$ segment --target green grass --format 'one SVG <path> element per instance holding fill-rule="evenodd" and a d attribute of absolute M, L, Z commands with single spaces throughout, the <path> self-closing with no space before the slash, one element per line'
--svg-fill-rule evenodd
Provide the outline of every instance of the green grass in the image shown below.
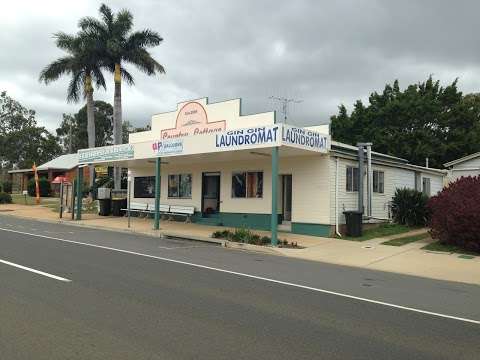
<path fill-rule="evenodd" d="M 25 205 L 23 204 L 31 205 L 36 205 L 35 198 L 27 195 L 26 198 L 26 202 L 25 200 L 25 196 L 21 194 L 11 194 L 13 204 L 18 204 Z M 42 197 L 40 200 L 40 204 L 47 204 L 58 203 L 59 199 L 58 198 L 48 197 Z"/>
<path fill-rule="evenodd" d="M 360 237 L 351 237 L 347 236 L 341 237 L 341 239 L 355 241 L 364 241 L 380 237 L 390 236 L 392 235 L 404 233 L 415 229 L 405 225 L 393 224 L 382 224 L 377 227 L 366 230 L 363 231 L 363 235 Z"/>
<path fill-rule="evenodd" d="M 433 251 L 443 252 L 454 253 L 470 255 L 479 256 L 480 254 L 480 253 L 478 253 L 466 250 L 454 245 L 439 243 L 441 242 L 438 241 L 431 243 L 421 248 L 424 250 Z"/>
<path fill-rule="evenodd" d="M 395 239 L 390 240 L 382 243 L 380 243 L 384 245 L 397 246 L 401 246 L 414 242 L 427 238 L 430 235 L 427 233 L 422 233 L 422 234 L 410 236 L 403 237 Z"/>

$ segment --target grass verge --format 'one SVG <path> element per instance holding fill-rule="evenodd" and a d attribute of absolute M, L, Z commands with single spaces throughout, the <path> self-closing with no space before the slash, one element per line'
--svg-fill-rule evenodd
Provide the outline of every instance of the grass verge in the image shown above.
<path fill-rule="evenodd" d="M 422 234 L 410 236 L 403 237 L 386 241 L 387 242 L 380 243 L 384 245 L 397 246 L 401 246 L 414 242 L 430 237 L 428 233 L 422 233 Z"/>
<path fill-rule="evenodd" d="M 454 245 L 439 243 L 441 242 L 438 241 L 431 243 L 421 248 L 424 250 L 442 252 L 454 253 L 470 255 L 476 256 L 480 256 L 480 253 L 470 251 L 466 250 Z"/>
<path fill-rule="evenodd" d="M 27 195 L 25 199 L 25 196 L 21 194 L 11 194 L 13 204 L 28 205 L 34 205 L 36 204 L 35 197 L 32 197 Z M 47 204 L 58 203 L 58 198 L 50 197 L 42 197 L 40 200 L 40 204 Z"/>
<path fill-rule="evenodd" d="M 405 233 L 412 230 L 414 230 L 417 228 L 412 228 L 405 225 L 393 224 L 382 224 L 377 227 L 369 229 L 363 231 L 363 235 L 360 237 L 352 237 L 346 236 L 339 238 L 341 239 L 355 241 L 364 241 L 376 238 L 381 237 L 389 236 L 397 234 Z"/>

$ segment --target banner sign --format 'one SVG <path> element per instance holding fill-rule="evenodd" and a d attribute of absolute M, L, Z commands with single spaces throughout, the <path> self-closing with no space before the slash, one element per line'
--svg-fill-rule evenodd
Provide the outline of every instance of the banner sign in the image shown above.
<path fill-rule="evenodd" d="M 303 128 L 296 127 L 289 125 L 283 125 L 282 138 L 282 144 L 285 145 L 303 149 L 318 152 L 329 152 L 330 147 L 329 135 L 321 134 L 315 131 L 310 130 Z"/>
<path fill-rule="evenodd" d="M 86 163 L 106 161 L 119 160 L 126 160 L 134 158 L 134 144 L 122 144 L 120 145 L 116 145 L 94 148 L 82 149 L 78 151 L 78 163 Z"/>
<path fill-rule="evenodd" d="M 241 148 L 245 146 L 270 145 L 276 146 L 279 138 L 279 126 L 265 126 L 263 127 L 259 127 L 227 131 L 227 132 L 215 135 L 215 147 L 224 149 Z"/>
<path fill-rule="evenodd" d="M 183 152 L 183 139 L 175 139 L 173 140 L 160 140 L 153 143 L 152 144 L 152 149 L 156 156 L 173 155 L 178 154 L 182 154 Z"/>

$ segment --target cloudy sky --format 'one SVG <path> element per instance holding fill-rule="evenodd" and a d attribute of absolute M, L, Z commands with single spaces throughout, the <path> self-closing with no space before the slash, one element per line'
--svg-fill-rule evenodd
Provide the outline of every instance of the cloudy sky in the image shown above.
<path fill-rule="evenodd" d="M 177 102 L 207 96 L 212 102 L 241 96 L 245 114 L 279 109 L 281 105 L 269 99 L 270 96 L 294 98 L 303 101 L 290 107 L 289 121 L 298 125 L 326 123 L 341 103 L 351 105 L 355 99 L 366 99 L 371 91 L 383 89 L 384 83 L 399 79 L 401 86 L 424 80 L 430 73 L 445 84 L 458 77 L 463 92 L 478 92 L 480 87 L 480 42 L 477 34 L 480 5 L 479 1 L 363 0 L 338 1 L 226 0 L 147 0 L 106 1 L 114 10 L 129 8 L 134 15 L 135 29 L 150 28 L 159 32 L 164 38 L 163 44 L 152 50 L 153 56 L 166 67 L 167 75 L 148 77 L 131 69 L 136 79 L 136 87 L 123 87 L 123 118 L 138 126 L 147 124 L 154 113 L 175 110 Z M 38 83 L 38 74 L 45 65 L 63 54 L 55 48 L 52 34 L 57 31 L 76 32 L 78 18 L 87 15 L 96 16 L 101 1 L 16 0 L 2 2 L 0 16 L 0 91 L 4 90 L 28 107 L 36 110 L 38 122 L 52 130 L 57 127 L 64 113 L 74 113 L 84 104 L 66 104 L 67 78 L 47 86 Z M 109 76 L 107 92 L 100 90 L 94 94 L 97 99 L 113 102 L 113 80 Z"/>

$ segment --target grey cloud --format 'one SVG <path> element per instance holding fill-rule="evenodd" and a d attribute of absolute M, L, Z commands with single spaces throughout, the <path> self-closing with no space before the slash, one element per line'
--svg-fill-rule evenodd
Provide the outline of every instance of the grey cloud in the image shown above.
<path fill-rule="evenodd" d="M 115 9 L 127 7 L 134 13 L 137 28 L 149 27 L 159 31 L 165 39 L 163 44 L 153 50 L 153 54 L 166 67 L 167 75 L 147 78 L 130 67 L 136 78 L 136 87 L 124 89 L 124 118 L 138 125 L 146 124 L 152 114 L 174 109 L 177 102 L 208 95 L 212 102 L 242 96 L 244 112 L 249 113 L 278 109 L 280 105 L 268 99 L 269 95 L 303 98 L 303 103 L 292 105 L 288 120 L 298 124 L 326 123 L 341 102 L 350 105 L 358 98 L 366 99 L 371 91 L 382 89 L 385 83 L 398 78 L 403 86 L 422 80 L 431 74 L 446 83 L 460 76 L 460 87 L 466 92 L 477 91 L 480 84 L 480 70 L 477 64 L 480 52 L 476 34 L 476 17 L 480 9 L 480 3 L 473 1 L 336 1 L 207 1 L 138 1 L 116 1 L 110 5 Z M 75 11 L 70 11 L 53 20 L 46 15 L 11 13 L 18 21 L 0 27 L 0 86 L 28 106 L 37 110 L 39 121 L 53 130 L 59 124 L 62 112 L 74 112 L 83 104 L 65 104 L 66 80 L 45 87 L 37 82 L 39 70 L 61 54 L 54 46 L 51 34 L 56 31 L 74 32 L 79 16 L 95 14 L 100 2 L 90 1 Z M 97 91 L 96 98 L 112 101 L 111 80 L 107 92 Z"/>

